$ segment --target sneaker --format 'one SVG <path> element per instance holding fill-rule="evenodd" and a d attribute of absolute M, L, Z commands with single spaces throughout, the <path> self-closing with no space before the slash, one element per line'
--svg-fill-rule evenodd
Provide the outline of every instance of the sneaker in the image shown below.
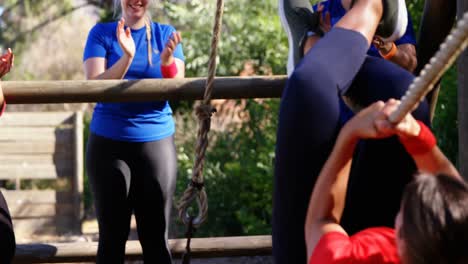
<path fill-rule="evenodd" d="M 376 35 L 380 36 L 385 42 L 392 42 L 402 37 L 406 31 L 408 22 L 408 14 L 405 2 L 405 0 L 383 0 L 383 13 L 382 18 L 378 26 L 376 31 Z"/>
<path fill-rule="evenodd" d="M 294 70 L 295 67 L 299 62 L 303 56 L 303 46 L 307 38 L 307 33 L 311 31 L 317 31 L 319 24 L 319 14 L 313 12 L 311 3 L 307 0 L 279 0 L 279 14 L 282 25 L 288 36 L 289 49 L 287 67 L 288 76 L 290 76 Z"/>

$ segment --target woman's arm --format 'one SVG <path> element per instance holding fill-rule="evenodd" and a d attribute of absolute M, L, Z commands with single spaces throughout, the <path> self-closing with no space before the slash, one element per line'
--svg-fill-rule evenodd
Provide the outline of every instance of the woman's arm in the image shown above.
<path fill-rule="evenodd" d="M 113 65 L 113 66 L 106 70 L 106 58 L 96 57 L 87 59 L 84 63 L 85 76 L 89 80 L 94 80 L 117 79 L 122 79 L 125 75 L 132 62 L 133 58 L 125 54 Z"/>
<path fill-rule="evenodd" d="M 174 62 L 177 68 L 177 74 L 174 76 L 165 76 L 163 75 L 164 78 L 184 78 L 185 76 L 185 63 L 180 59 L 174 57 L 174 52 L 176 51 L 177 45 L 181 43 L 182 39 L 180 32 L 173 32 L 166 44 L 162 52 L 160 57 L 161 61 L 161 67 L 167 67 L 171 65 Z"/>
<path fill-rule="evenodd" d="M 108 69 L 106 69 L 106 59 L 102 57 L 92 57 L 87 59 L 84 63 L 84 67 L 86 78 L 91 80 L 108 79 L 122 79 L 127 72 L 133 60 L 135 53 L 135 44 L 131 35 L 130 28 L 124 29 L 125 21 L 123 17 L 118 23 L 116 31 L 116 35 L 120 46 L 124 53 L 122 57 L 111 67 Z"/>

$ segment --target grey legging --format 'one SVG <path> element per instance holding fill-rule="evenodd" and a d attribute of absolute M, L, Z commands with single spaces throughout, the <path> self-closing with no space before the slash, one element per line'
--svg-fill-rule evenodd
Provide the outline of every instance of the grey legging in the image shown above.
<path fill-rule="evenodd" d="M 126 241 L 129 235 L 131 214 L 135 213 L 138 234 L 143 251 L 144 263 L 171 263 L 171 256 L 167 246 L 167 233 L 173 196 L 175 189 L 177 170 L 177 162 L 174 141 L 172 136 L 158 141 L 144 142 L 127 142 L 117 141 L 91 134 L 88 143 L 86 156 L 87 170 L 94 199 L 99 226 L 99 242 L 97 263 L 110 263 L 115 264 L 124 263 Z"/>

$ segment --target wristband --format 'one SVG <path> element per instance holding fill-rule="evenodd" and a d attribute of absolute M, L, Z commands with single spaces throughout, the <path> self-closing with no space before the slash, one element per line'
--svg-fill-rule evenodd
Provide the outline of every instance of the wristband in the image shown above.
<path fill-rule="evenodd" d="M 392 46 L 390 50 L 387 54 L 383 54 L 379 49 L 379 53 L 385 60 L 389 60 L 395 56 L 398 50 L 398 49 L 395 43 L 393 42 L 392 41 Z"/>
<path fill-rule="evenodd" d="M 431 151 L 436 144 L 436 138 L 428 127 L 421 121 L 417 121 L 420 127 L 420 131 L 417 137 L 413 137 L 403 138 L 399 138 L 400 141 L 410 155 L 414 155 L 423 154 L 427 152 Z"/>
<path fill-rule="evenodd" d="M 162 76 L 165 78 L 171 78 L 175 77 L 178 71 L 177 66 L 174 59 L 173 63 L 172 63 L 168 65 L 163 65 L 161 64 L 160 68 Z"/>

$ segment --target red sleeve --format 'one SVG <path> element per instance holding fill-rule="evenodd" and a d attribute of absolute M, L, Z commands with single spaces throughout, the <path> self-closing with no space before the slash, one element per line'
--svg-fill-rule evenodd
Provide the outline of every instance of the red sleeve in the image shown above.
<path fill-rule="evenodd" d="M 396 248 L 394 231 L 389 228 L 369 228 L 350 237 L 345 234 L 337 232 L 331 232 L 324 235 L 317 245 L 309 261 L 309 264 L 329 264 L 333 263 L 340 264 L 356 263 L 369 264 L 398 264 L 400 263 Z"/>
<path fill-rule="evenodd" d="M 320 241 L 317 244 L 309 261 L 309 264 L 318 264 L 341 263 L 348 263 L 350 259 L 351 251 L 352 247 L 350 238 L 348 235 L 338 232 L 329 232 L 321 237 Z"/>

